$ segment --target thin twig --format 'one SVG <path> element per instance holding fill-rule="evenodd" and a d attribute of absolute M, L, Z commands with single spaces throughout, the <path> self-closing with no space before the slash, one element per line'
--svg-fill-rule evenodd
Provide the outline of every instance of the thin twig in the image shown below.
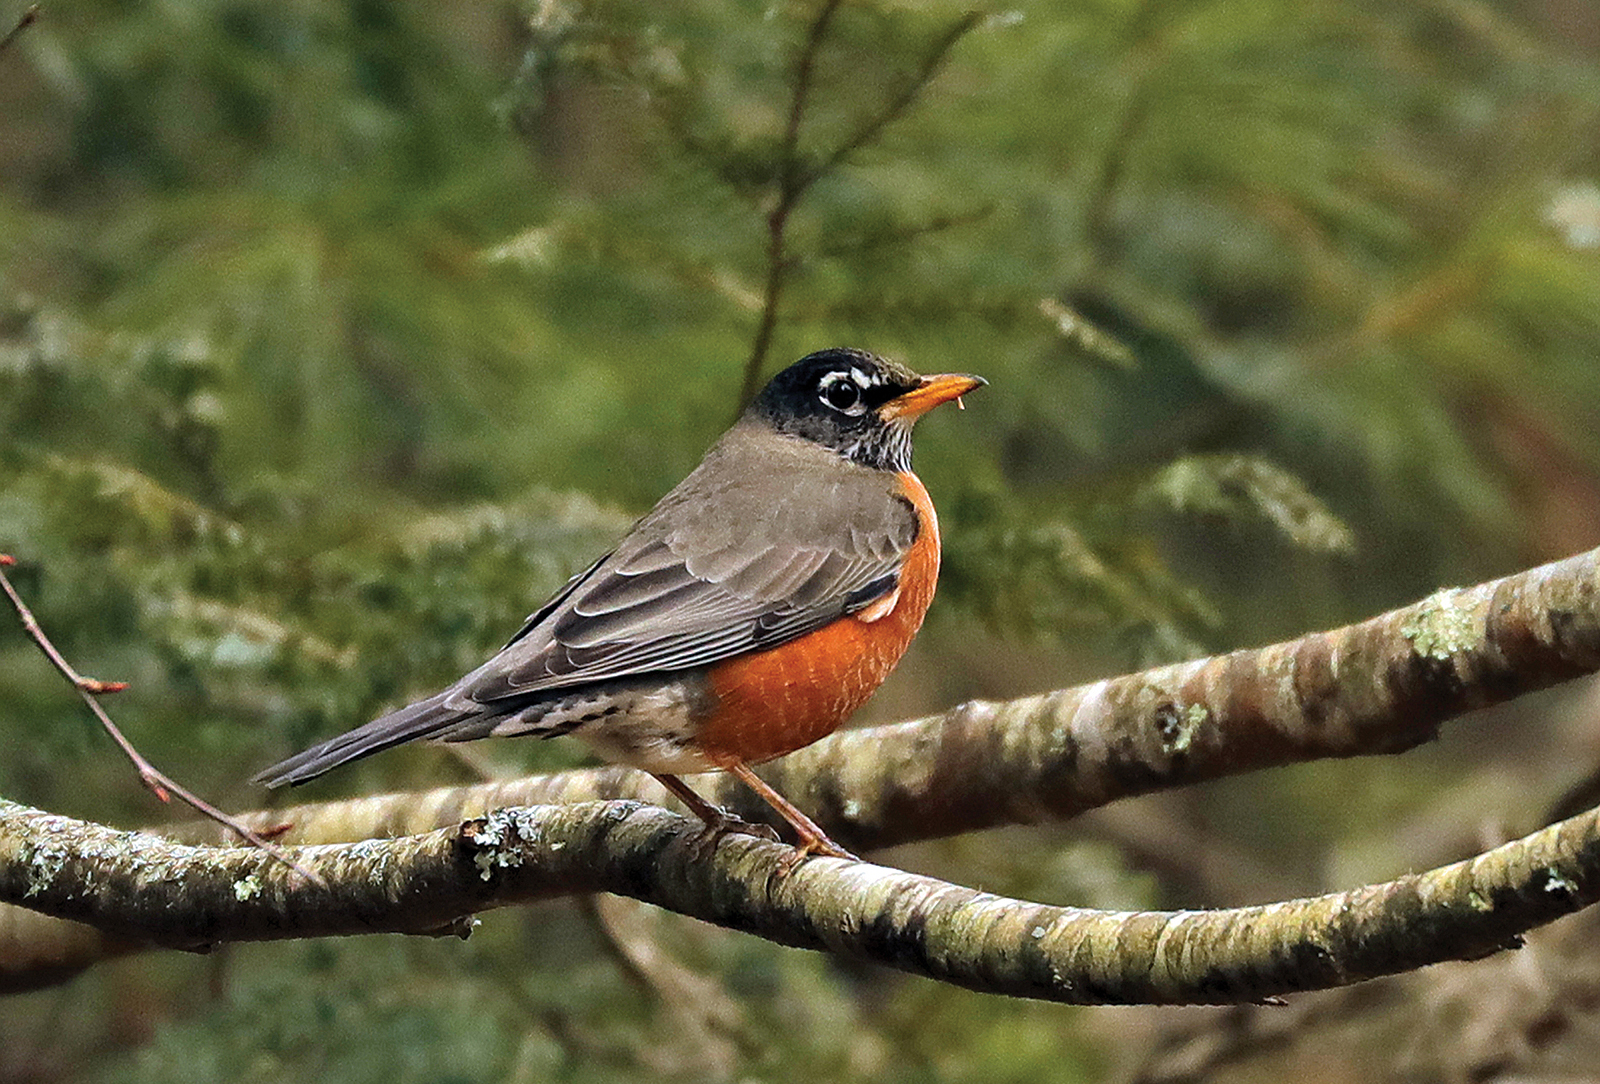
<path fill-rule="evenodd" d="M 948 231 L 980 222 L 992 215 L 997 207 L 991 204 L 977 209 L 954 214 L 940 215 L 919 223 L 901 225 L 819 246 L 815 253 L 821 257 L 835 257 L 847 255 L 860 255 L 877 249 L 903 245 L 920 237 Z"/>
<path fill-rule="evenodd" d="M 774 204 L 768 214 L 767 274 L 761 315 L 750 357 L 746 364 L 739 402 L 740 410 L 755 396 L 776 325 L 779 304 L 790 261 L 785 253 L 788 219 L 815 178 L 815 174 L 802 174 L 799 162 L 799 144 L 804 114 L 809 98 L 816 58 L 830 22 L 843 0 L 827 0 L 819 10 L 811 25 L 805 44 L 796 60 L 792 96 L 779 156 L 778 185 Z"/>
<path fill-rule="evenodd" d="M 666 1017 L 665 1040 L 654 1052 L 653 1065 L 662 1075 L 693 1076 L 702 1079 L 728 1078 L 742 1055 L 749 1055 L 742 1012 L 716 979 L 683 963 L 650 931 L 646 919 L 647 906 L 624 896 L 602 893 L 582 896 L 578 904 L 627 980 L 652 997 Z"/>
<path fill-rule="evenodd" d="M 13 28 L 0 39 L 0 53 L 2 53 L 13 44 L 14 40 L 18 38 L 22 32 L 37 21 L 40 9 L 38 4 L 33 4 L 26 9 Z"/>
<path fill-rule="evenodd" d="M 327 887 L 322 878 L 297 862 L 283 849 L 190 791 L 151 764 L 123 733 L 99 703 L 98 696 L 128 689 L 128 682 L 109 682 L 81 675 L 54 646 L 3 570 L 17 564 L 15 557 L 0 552 L 0 586 L 16 611 L 26 633 L 51 663 L 72 685 L 102 726 L 134 766 L 143 784 L 164 804 L 174 796 L 204 816 L 227 828 L 247 844 L 262 850 L 316 884 Z"/>
<path fill-rule="evenodd" d="M 799 176 L 797 155 L 804 113 L 808 104 L 816 58 L 832 18 L 842 5 L 842 0 L 827 0 L 819 10 L 808 33 L 807 40 L 796 60 L 793 93 L 781 148 L 780 166 L 782 174 L 781 189 L 786 192 L 793 188 Z"/>
<path fill-rule="evenodd" d="M 954 45 L 981 21 L 980 13 L 968 13 L 952 23 L 928 52 L 912 78 L 886 104 L 811 168 L 805 170 L 799 148 L 803 120 L 811 89 L 816 59 L 831 19 L 841 5 L 840 0 L 830 0 L 820 8 L 796 62 L 791 103 L 779 155 L 777 191 L 768 217 L 767 276 L 761 315 L 750 358 L 746 363 L 740 398 L 741 410 L 755 395 L 776 326 L 783 288 L 795 261 L 786 252 L 788 220 L 811 188 L 908 110 L 939 71 Z"/>
<path fill-rule="evenodd" d="M 800 188 L 801 192 L 834 169 L 853 153 L 873 140 L 889 125 L 908 109 L 937 74 L 954 46 L 982 20 L 983 16 L 980 12 L 970 12 L 953 22 L 924 58 L 916 74 L 886 106 L 843 141 L 817 166 L 804 178 Z"/>
<path fill-rule="evenodd" d="M 1152 70 L 1147 62 L 1132 75 L 1133 85 L 1119 101 L 1115 117 L 1106 121 L 1112 132 L 1098 161 L 1093 179 L 1087 184 L 1084 217 L 1084 232 L 1088 242 L 1086 256 L 1087 265 L 1082 276 L 1086 281 L 1112 262 L 1113 256 L 1112 218 L 1115 202 L 1132 157 L 1132 148 L 1147 121 L 1151 108 L 1149 85 Z"/>

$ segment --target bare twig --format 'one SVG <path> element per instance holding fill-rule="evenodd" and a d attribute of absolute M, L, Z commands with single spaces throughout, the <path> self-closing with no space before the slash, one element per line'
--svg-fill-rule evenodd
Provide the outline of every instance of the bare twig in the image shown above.
<path fill-rule="evenodd" d="M 808 102 L 816 58 L 832 18 L 842 5 L 842 0 L 825 0 L 809 30 L 807 40 L 796 62 L 793 93 L 783 139 L 780 162 L 782 173 L 781 187 L 785 190 L 793 189 L 801 181 L 798 166 L 798 146 L 804 114 Z"/>
<path fill-rule="evenodd" d="M 739 1062 L 744 1019 L 738 1003 L 730 997 L 719 981 L 684 964 L 662 945 L 650 921 L 663 915 L 627 897 L 606 893 L 583 896 L 580 905 L 626 977 L 657 1002 L 667 1019 L 663 1041 L 656 1044 L 650 1061 L 660 1075 L 712 1079 L 730 1078 Z"/>
<path fill-rule="evenodd" d="M 778 309 L 789 266 L 786 250 L 788 220 L 809 186 L 815 179 L 815 174 L 802 174 L 799 162 L 799 141 L 805 111 L 809 98 L 816 57 L 829 25 L 843 0 L 826 0 L 813 20 L 805 44 L 796 60 L 791 101 L 779 154 L 779 172 L 776 196 L 768 215 L 767 273 L 761 315 L 750 357 L 746 364 L 739 402 L 740 410 L 755 396 L 776 325 Z"/>
<path fill-rule="evenodd" d="M 979 222 L 991 216 L 997 208 L 992 203 L 978 208 L 959 213 L 938 215 L 919 223 L 901 225 L 819 246 L 815 252 L 820 256 L 857 255 L 886 247 L 902 245 L 920 237 L 940 233 Z"/>
<path fill-rule="evenodd" d="M 957 42 L 980 23 L 983 15 L 975 11 L 967 13 L 953 22 L 928 52 L 914 75 L 878 113 L 865 122 L 805 177 L 802 190 L 834 169 L 852 154 L 875 139 L 886 127 L 905 113 L 936 75 Z"/>
<path fill-rule="evenodd" d="M 878 137 L 886 127 L 903 115 L 935 76 L 956 43 L 981 21 L 978 12 L 968 13 L 951 24 L 924 57 L 917 70 L 899 92 L 811 167 L 806 169 L 800 150 L 801 131 L 812 85 L 816 58 L 831 20 L 841 4 L 839 0 L 828 0 L 818 11 L 796 62 L 791 102 L 779 153 L 776 191 L 768 215 L 767 274 L 760 322 L 745 370 L 740 399 L 741 409 L 755 395 L 775 329 L 784 286 L 795 261 L 787 254 L 787 226 L 792 215 L 812 186 L 838 168 L 848 157 Z"/>
<path fill-rule="evenodd" d="M 164 804 L 174 796 L 204 816 L 227 828 L 245 842 L 268 853 L 314 883 L 326 886 L 320 877 L 294 860 L 287 852 L 244 824 L 193 793 L 151 764 L 123 733 L 100 704 L 97 696 L 126 690 L 127 682 L 109 682 L 81 675 L 54 646 L 3 570 L 16 565 L 15 557 L 0 553 L 0 586 L 17 613 L 25 632 L 56 669 L 71 683 L 92 713 L 134 766 L 143 784 Z"/>
<path fill-rule="evenodd" d="M 13 28 L 0 39 L 0 53 L 5 52 L 21 34 L 25 30 L 36 22 L 39 16 L 40 8 L 38 4 L 32 4 L 26 9 Z"/>

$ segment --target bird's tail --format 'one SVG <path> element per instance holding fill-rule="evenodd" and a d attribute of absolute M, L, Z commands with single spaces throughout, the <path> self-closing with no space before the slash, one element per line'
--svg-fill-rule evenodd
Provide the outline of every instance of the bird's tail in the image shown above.
<path fill-rule="evenodd" d="M 272 787 L 304 783 L 338 766 L 412 740 L 433 737 L 461 722 L 468 713 L 447 706 L 446 701 L 455 690 L 451 689 L 407 706 L 309 748 L 259 773 L 252 781 Z"/>

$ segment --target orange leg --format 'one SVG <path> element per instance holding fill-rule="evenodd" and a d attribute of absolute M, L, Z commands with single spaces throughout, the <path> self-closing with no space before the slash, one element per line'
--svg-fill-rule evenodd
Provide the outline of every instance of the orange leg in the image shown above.
<path fill-rule="evenodd" d="M 706 801 L 678 777 L 673 775 L 649 773 L 665 788 L 677 798 L 706 825 L 709 833 L 709 842 L 713 845 L 720 836 L 729 832 L 737 832 L 756 836 L 776 842 L 779 838 L 774 830 L 765 824 L 752 824 Z"/>
<path fill-rule="evenodd" d="M 807 855 L 816 854 L 858 861 L 854 855 L 833 843 L 820 827 L 741 762 L 734 762 L 725 768 L 763 799 L 794 828 L 799 838 L 794 855 L 785 865 L 785 873 Z M 708 802 L 675 775 L 651 773 L 656 780 L 702 820 L 709 830 L 712 842 L 725 832 L 734 831 L 776 839 L 769 826 L 750 823 Z"/>
<path fill-rule="evenodd" d="M 850 860 L 858 860 L 856 856 L 833 843 L 820 827 L 758 776 L 740 760 L 724 765 L 727 770 L 752 790 L 788 821 L 798 834 L 799 843 L 789 867 L 810 853 Z"/>

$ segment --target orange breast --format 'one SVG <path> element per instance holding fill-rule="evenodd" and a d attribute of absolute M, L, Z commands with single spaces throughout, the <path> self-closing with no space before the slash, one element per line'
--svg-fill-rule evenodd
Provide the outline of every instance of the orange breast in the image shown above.
<path fill-rule="evenodd" d="M 782 645 L 719 664 L 709 676 L 716 707 L 696 734 L 696 744 L 712 763 L 760 763 L 803 747 L 834 731 L 871 695 L 895 667 L 921 625 L 935 590 L 940 560 L 940 545 L 936 516 L 928 493 L 916 476 L 907 472 L 900 476 L 904 493 L 914 504 L 921 527 L 901 572 L 898 597 L 892 609 L 875 620 L 864 620 L 881 607 L 871 607 Z"/>

